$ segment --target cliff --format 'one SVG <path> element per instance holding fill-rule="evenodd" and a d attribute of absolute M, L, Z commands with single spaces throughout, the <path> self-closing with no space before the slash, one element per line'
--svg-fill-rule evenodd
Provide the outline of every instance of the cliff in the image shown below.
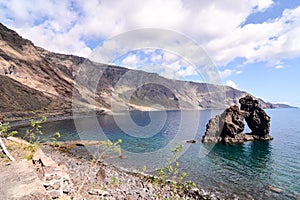
<path fill-rule="evenodd" d="M 100 112 L 121 111 L 128 108 L 133 109 L 151 110 L 160 109 L 207 109 L 222 108 L 237 103 L 239 98 L 248 94 L 248 93 L 226 86 L 215 85 L 167 79 L 156 74 L 135 70 L 130 70 L 126 68 L 104 64 L 95 63 L 85 58 L 69 55 L 57 54 L 35 46 L 32 42 L 19 36 L 15 31 L 9 29 L 0 23 L 0 89 L 1 93 L 0 100 L 0 112 L 3 112 L 6 117 L 14 117 L 18 118 L 42 115 L 69 115 L 73 112 L 85 113 L 95 109 Z M 259 103 L 262 108 L 282 107 L 282 105 L 275 105 L 259 100 Z M 20 116 L 16 116 L 18 112 Z"/>

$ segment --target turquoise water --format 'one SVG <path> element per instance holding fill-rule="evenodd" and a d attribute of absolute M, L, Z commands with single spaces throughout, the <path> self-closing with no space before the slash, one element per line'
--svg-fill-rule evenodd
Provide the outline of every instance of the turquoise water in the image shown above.
<path fill-rule="evenodd" d="M 119 138 L 123 140 L 122 149 L 127 158 L 109 160 L 112 164 L 131 169 L 142 169 L 145 164 L 150 171 L 164 164 L 166 159 L 171 156 L 170 149 L 180 144 L 184 144 L 184 151 L 180 156 L 180 168 L 188 173 L 190 179 L 208 190 L 237 195 L 242 198 L 267 199 L 300 199 L 300 144 L 300 109 L 278 109 L 265 111 L 271 116 L 271 135 L 275 137 L 273 141 L 265 142 L 261 141 L 249 142 L 242 145 L 204 145 L 200 143 L 192 144 L 186 144 L 185 140 L 195 139 L 200 140 L 205 130 L 205 126 L 209 119 L 222 111 L 218 110 L 206 111 L 191 111 L 145 112 L 130 112 L 130 117 L 126 115 L 110 116 L 98 116 L 97 120 L 93 118 L 82 118 L 74 120 L 65 120 L 46 123 L 44 127 L 44 133 L 60 132 L 62 136 L 59 140 L 73 140 L 82 139 L 99 140 L 108 139 L 115 141 Z M 282 190 L 279 194 L 269 189 L 270 186 Z M 132 128 L 130 123 L 135 123 Z"/>

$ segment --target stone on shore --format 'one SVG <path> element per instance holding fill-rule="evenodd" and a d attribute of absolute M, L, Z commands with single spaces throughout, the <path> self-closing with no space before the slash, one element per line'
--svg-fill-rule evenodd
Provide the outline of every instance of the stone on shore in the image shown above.
<path fill-rule="evenodd" d="M 6 140 L 4 141 L 17 146 L 13 153 L 17 160 L 16 162 L 6 164 L 2 163 L 0 174 L 0 199 L 63 199 L 67 200 L 72 199 L 169 199 L 176 197 L 183 199 L 220 199 L 222 194 L 206 191 L 202 189 L 193 191 L 192 187 L 177 193 L 174 190 L 172 183 L 168 182 L 158 185 L 152 182 L 148 175 L 141 173 L 130 172 L 102 162 L 96 162 L 96 160 L 90 159 L 90 154 L 86 149 L 81 146 L 75 145 L 75 148 L 83 152 L 74 151 L 71 147 L 71 149 L 54 145 L 44 144 L 35 153 L 30 161 L 20 161 L 21 157 L 17 156 L 23 149 L 18 139 Z M 65 146 L 69 147 L 74 145 L 72 141 L 68 146 L 66 141 Z M 93 142 L 83 142 L 90 145 Z M 77 140 L 76 144 L 80 143 Z"/>
<path fill-rule="evenodd" d="M 43 151 L 40 149 L 38 149 L 33 156 L 32 160 L 35 166 L 37 173 L 39 177 L 43 182 L 43 186 L 44 186 L 48 194 L 53 198 L 60 198 L 64 196 L 64 194 L 69 194 L 75 191 L 72 191 L 73 184 L 70 178 L 70 176 L 67 169 L 65 165 L 56 163 L 51 157 L 45 155 Z"/>

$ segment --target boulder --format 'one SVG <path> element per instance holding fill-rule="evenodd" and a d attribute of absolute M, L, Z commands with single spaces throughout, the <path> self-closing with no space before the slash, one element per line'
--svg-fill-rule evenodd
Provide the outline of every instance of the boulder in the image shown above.
<path fill-rule="evenodd" d="M 96 174 L 96 179 L 102 182 L 106 181 L 105 180 L 106 175 L 105 171 L 106 170 L 102 167 L 101 166 Z"/>

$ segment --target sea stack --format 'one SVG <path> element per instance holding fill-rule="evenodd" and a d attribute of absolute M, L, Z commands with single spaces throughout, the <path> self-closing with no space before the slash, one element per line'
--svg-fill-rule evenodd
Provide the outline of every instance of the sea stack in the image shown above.
<path fill-rule="evenodd" d="M 238 100 L 240 104 L 240 110 L 237 105 L 231 106 L 228 108 L 221 114 L 209 120 L 207 125 L 205 134 L 202 139 L 202 143 L 243 143 L 247 141 L 260 140 L 272 140 L 273 138 L 269 135 L 270 127 L 270 118 L 263 109 L 259 107 L 259 101 L 248 95 Z M 243 133 L 245 125 L 244 122 L 245 120 L 252 132 L 247 134 Z"/>
<path fill-rule="evenodd" d="M 239 102 L 241 105 L 241 110 L 242 110 L 246 113 L 245 118 L 246 121 L 248 126 L 251 130 L 252 132 L 251 134 L 255 136 L 259 137 L 259 139 L 269 139 L 272 137 L 269 135 L 270 129 L 270 116 L 268 116 L 264 110 L 258 106 L 258 101 L 248 94 L 246 97 L 240 99 Z"/>

